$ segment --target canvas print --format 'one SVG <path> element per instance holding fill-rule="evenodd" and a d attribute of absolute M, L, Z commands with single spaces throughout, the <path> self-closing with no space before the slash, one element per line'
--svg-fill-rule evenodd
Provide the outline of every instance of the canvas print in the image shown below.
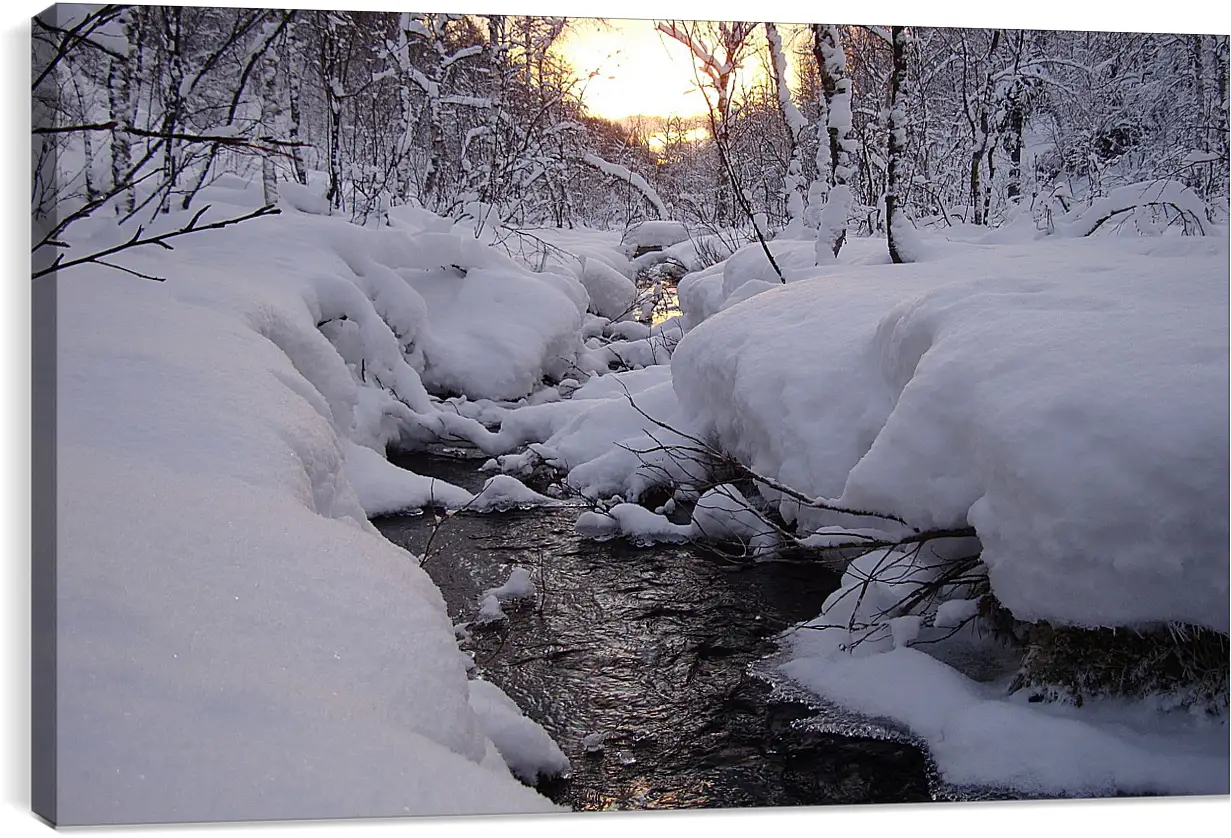
<path fill-rule="evenodd" d="M 32 21 L 32 274 L 34 310 L 34 811 L 53 824 L 75 825 L 1228 794 L 1228 39 L 1225 35 L 961 28 L 804 22 L 589 19 L 500 14 L 76 4 L 53 6 Z"/>

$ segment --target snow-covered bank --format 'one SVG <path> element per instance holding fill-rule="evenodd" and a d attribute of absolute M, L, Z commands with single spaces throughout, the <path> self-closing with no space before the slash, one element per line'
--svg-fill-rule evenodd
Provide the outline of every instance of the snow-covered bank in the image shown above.
<path fill-rule="evenodd" d="M 489 686 L 472 690 L 441 595 L 412 557 L 380 537 L 366 514 L 425 501 L 464 502 L 470 494 L 396 473 L 377 453 L 387 441 L 454 434 L 481 440 L 488 434 L 478 423 L 437 408 L 419 380 L 419 370 L 461 368 L 478 335 L 426 314 L 495 269 L 522 293 L 559 301 L 559 324 L 519 325 L 516 305 L 482 337 L 491 349 L 507 339 L 532 352 L 486 351 L 481 360 L 491 382 L 540 379 L 553 351 L 576 337 L 580 314 L 573 301 L 530 273 L 484 248 L 413 237 L 404 229 L 363 230 L 344 221 L 290 213 L 183 238 L 172 255 L 150 249 L 125 254 L 125 266 L 167 278 L 162 284 L 90 265 L 64 273 L 59 282 L 58 805 L 62 824 L 530 812 L 556 808 L 511 776 L 506 760 L 525 778 L 560 770 L 559 757 Z"/>
<path fill-rule="evenodd" d="M 672 358 L 672 379 L 685 423 L 756 472 L 835 506 L 899 516 L 919 530 L 974 527 L 993 594 L 1019 619 L 1077 626 L 1147 626 L 1172 621 L 1228 631 L 1228 241 L 1222 229 L 1217 237 L 1047 241 L 993 246 L 925 240 L 926 263 L 886 266 L 860 242 L 848 243 L 843 264 L 801 268 L 793 241 L 777 244 L 789 283 L 764 283 L 762 257 L 749 249 L 681 283 L 680 300 L 689 330 Z M 854 564 L 820 616 L 786 635 L 785 677 L 836 704 L 902 724 L 927 743 L 945 784 L 999 787 L 1032 795 L 1225 794 L 1228 788 L 1227 713 L 1188 712 L 1175 696 L 1087 700 L 1083 706 L 1029 703 L 1032 690 L 1009 693 L 1011 675 L 980 684 L 947 664 L 947 649 L 980 642 L 968 625 L 949 645 L 926 645 L 975 614 L 972 600 L 923 603 L 911 612 L 907 598 L 962 553 L 876 549 Z M 899 525 L 813 509 L 765 490 L 807 543 L 859 542 L 870 530 L 842 538 L 832 528 L 880 526 L 902 535 Z"/>
<path fill-rule="evenodd" d="M 1053 241 L 1017 246 L 953 248 L 943 259 L 918 265 L 817 268 L 818 278 L 775 288 L 709 318 L 685 336 L 672 359 L 673 383 L 686 416 L 748 466 L 812 496 L 830 498 L 843 506 L 895 514 L 919 528 L 973 525 L 978 531 L 994 590 L 1018 617 L 1092 626 L 1178 620 L 1227 631 L 1228 568 L 1227 243 L 1227 239 L 1120 239 L 1115 242 Z M 827 523 L 824 514 L 783 506 L 807 528 Z"/>

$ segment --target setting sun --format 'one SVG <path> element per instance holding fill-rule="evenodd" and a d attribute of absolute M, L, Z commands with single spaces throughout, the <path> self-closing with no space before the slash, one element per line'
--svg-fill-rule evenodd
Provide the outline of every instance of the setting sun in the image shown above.
<path fill-rule="evenodd" d="M 698 88 L 692 55 L 686 47 L 655 30 L 655 21 L 620 19 L 575 19 L 555 49 L 583 81 L 583 97 L 589 112 L 613 121 L 636 115 L 694 118 L 707 113 L 706 101 Z M 756 44 L 739 70 L 740 85 L 746 85 L 762 80 L 766 75 L 760 53 L 763 49 L 763 39 L 758 31 L 754 36 Z M 784 40 L 791 40 L 791 27 L 784 30 Z M 695 130 L 693 139 L 704 134 Z"/>
<path fill-rule="evenodd" d="M 560 55 L 568 62 L 583 81 L 585 103 L 592 114 L 614 121 L 635 115 L 694 117 L 706 113 L 705 102 L 696 85 L 691 55 L 685 47 L 655 32 L 653 21 L 580 19 L 575 22 L 557 48 Z"/>

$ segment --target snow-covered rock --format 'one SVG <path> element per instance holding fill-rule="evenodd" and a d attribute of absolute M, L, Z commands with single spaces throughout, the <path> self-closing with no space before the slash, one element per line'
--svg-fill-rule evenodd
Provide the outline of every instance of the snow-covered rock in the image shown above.
<path fill-rule="evenodd" d="M 505 474 L 492 476 L 486 481 L 482 490 L 469 502 L 467 509 L 471 511 L 482 511 L 503 510 L 536 506 L 557 506 L 559 501 L 545 496 L 527 487 L 517 479 Z"/>
<path fill-rule="evenodd" d="M 595 258 L 583 258 L 583 268 L 580 279 L 588 293 L 591 307 L 596 314 L 614 321 L 630 312 L 636 299 L 636 288 L 631 280 L 602 261 Z"/>
<path fill-rule="evenodd" d="M 736 486 L 724 484 L 706 491 L 697 501 L 692 514 L 691 528 L 693 537 L 713 542 L 733 542 L 745 548 L 752 557 L 766 558 L 775 554 L 780 542 L 777 532 L 767 519 L 753 508 Z"/>
<path fill-rule="evenodd" d="M 375 450 L 349 442 L 343 442 L 347 478 L 354 487 L 360 504 L 369 518 L 428 507 L 459 508 L 471 505 L 475 498 L 470 492 L 440 479 L 421 476 L 393 465 Z"/>
<path fill-rule="evenodd" d="M 647 220 L 641 222 L 628 230 L 623 237 L 625 245 L 635 251 L 639 248 L 652 247 L 664 248 L 688 240 L 688 232 L 684 225 L 678 222 L 665 220 Z"/>

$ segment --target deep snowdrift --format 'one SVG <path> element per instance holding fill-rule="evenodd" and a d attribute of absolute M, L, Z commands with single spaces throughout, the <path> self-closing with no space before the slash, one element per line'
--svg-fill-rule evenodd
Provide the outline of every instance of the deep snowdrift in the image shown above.
<path fill-rule="evenodd" d="M 997 247 L 921 239 L 922 264 L 881 266 L 880 242 L 850 241 L 839 264 L 788 273 L 789 284 L 766 284 L 755 253 L 742 271 L 734 259 L 681 282 L 681 306 L 692 329 L 678 346 L 670 366 L 683 420 L 757 472 L 840 507 L 899 515 L 916 528 L 975 527 L 994 593 L 1018 618 L 1093 627 L 1178 621 L 1228 631 L 1228 242 L 1222 237 L 1047 241 Z M 925 741 L 943 782 L 951 787 L 994 786 L 1029 795 L 1226 794 L 1228 771 L 1227 719 L 1184 710 L 1171 696 L 1089 700 L 1082 706 L 1029 702 L 1029 690 L 1008 694 L 1009 677 L 980 684 L 941 661 L 986 653 L 987 642 L 966 626 L 947 645 L 920 645 L 921 616 L 880 614 L 901 602 L 912 581 L 936 576 L 932 556 L 916 561 L 908 550 L 873 550 L 854 562 L 820 616 L 787 633 L 778 671 L 791 682 L 867 717 L 892 720 Z M 836 515 L 780 498 L 780 509 L 811 545 L 846 543 L 898 526 L 876 518 Z M 972 602 L 960 597 L 937 608 L 929 640 L 971 615 Z M 783 263 L 793 266 L 795 243 L 783 242 Z"/>
<path fill-rule="evenodd" d="M 896 514 L 920 529 L 972 525 L 977 529 L 995 593 L 1020 618 L 1092 626 L 1178 620 L 1227 631 L 1228 570 L 1227 243 L 1225 238 L 1046 242 L 1020 246 L 954 248 L 936 262 L 890 267 L 851 267 L 768 291 L 707 319 L 684 337 L 672 360 L 674 386 L 685 416 L 756 471 L 844 506 Z M 797 514 L 807 527 L 826 523 L 824 515 L 808 509 Z"/>
<path fill-rule="evenodd" d="M 561 769 L 559 753 L 489 685 L 471 688 L 441 596 L 412 556 L 381 538 L 365 515 L 435 500 L 450 504 L 469 500 L 468 492 L 395 472 L 377 453 L 387 441 L 450 434 L 483 441 L 491 436 L 477 423 L 434 405 L 417 374 L 478 364 L 472 345 L 485 341 L 482 365 L 469 380 L 498 391 L 541 377 L 553 351 L 579 346 L 577 305 L 521 267 L 462 242 L 410 235 L 406 227 L 376 231 L 291 212 L 178 240 L 173 256 L 152 249 L 124 254 L 124 265 L 167 278 L 161 284 L 93 266 L 68 271 L 59 282 L 58 807 L 63 824 L 544 811 L 555 807 L 510 776 L 506 760 L 525 778 Z M 498 279 L 517 291 L 484 331 L 433 311 L 451 304 L 427 286 L 449 284 L 465 297 L 467 284 Z"/>

